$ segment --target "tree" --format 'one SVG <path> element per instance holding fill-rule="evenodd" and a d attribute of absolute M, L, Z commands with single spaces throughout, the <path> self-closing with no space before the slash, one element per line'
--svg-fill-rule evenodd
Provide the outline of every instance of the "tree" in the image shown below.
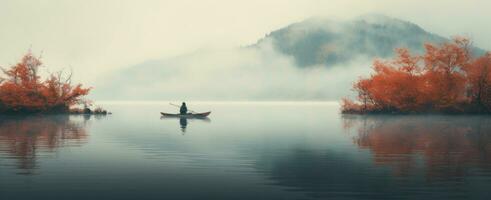
<path fill-rule="evenodd" d="M 467 75 L 468 87 L 468 96 L 470 97 L 470 101 L 475 105 L 477 109 L 488 112 L 491 111 L 491 53 L 488 53 L 475 60 L 466 67 L 464 69 Z"/>
<path fill-rule="evenodd" d="M 465 89 L 466 91 L 465 76 L 463 69 L 468 65 L 472 58 L 469 50 L 470 40 L 460 37 L 455 37 L 452 42 L 443 43 L 442 45 L 434 45 L 429 43 L 425 45 L 426 53 L 424 56 L 425 66 L 425 78 L 429 86 L 429 97 L 433 107 L 440 110 L 449 109 L 454 109 L 451 107 L 466 101 Z"/>
<path fill-rule="evenodd" d="M 0 86 L 0 112 L 12 112 L 16 113 L 31 112 L 67 112 L 71 106 L 81 102 L 81 98 L 89 93 L 90 88 L 84 88 L 81 84 L 71 85 L 71 74 L 66 78 L 62 77 L 62 72 L 52 73 L 47 80 L 41 81 L 38 75 L 38 71 L 42 64 L 40 58 L 36 58 L 30 51 L 22 57 L 20 62 L 12 66 L 8 69 L 3 69 L 5 76 L 1 79 Z"/>
<path fill-rule="evenodd" d="M 471 41 L 465 38 L 457 37 L 453 40 L 439 45 L 425 44 L 426 53 L 422 55 L 413 55 L 406 49 L 396 49 L 396 58 L 388 61 L 375 60 L 373 64 L 374 73 L 368 78 L 361 78 L 352 86 L 357 95 L 357 103 L 343 98 L 342 110 L 346 113 L 388 112 L 393 113 L 436 112 L 491 112 L 491 53 L 475 58 L 470 52 Z"/>

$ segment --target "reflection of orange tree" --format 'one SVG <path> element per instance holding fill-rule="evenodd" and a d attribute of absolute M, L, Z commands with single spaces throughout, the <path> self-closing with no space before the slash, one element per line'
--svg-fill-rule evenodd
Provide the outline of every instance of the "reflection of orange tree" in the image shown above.
<path fill-rule="evenodd" d="M 354 142 L 361 148 L 368 149 L 374 154 L 374 164 L 392 167 L 396 175 L 405 176 L 409 174 L 416 166 L 418 156 L 422 156 L 424 160 L 424 164 L 426 168 L 426 173 L 428 178 L 452 178 L 464 176 L 467 168 L 472 167 L 482 167 L 483 169 L 491 163 L 491 127 L 490 123 L 491 119 L 456 117 L 428 117 L 416 116 L 414 117 L 407 116 L 399 118 L 389 119 L 382 117 L 366 117 L 344 118 L 345 128 L 350 129 L 356 127 L 357 134 L 354 138 Z"/>
<path fill-rule="evenodd" d="M 39 153 L 44 152 L 51 152 L 56 150 L 60 147 L 73 145 L 77 146 L 85 143 L 87 136 L 83 122 L 78 123 L 70 119 L 70 116 L 47 116 L 43 117 L 39 116 L 37 117 L 18 117 L 0 120 L 0 152 L 18 160 L 18 168 L 24 170 L 22 173 L 31 174 L 33 169 L 36 168 L 36 158 Z"/>

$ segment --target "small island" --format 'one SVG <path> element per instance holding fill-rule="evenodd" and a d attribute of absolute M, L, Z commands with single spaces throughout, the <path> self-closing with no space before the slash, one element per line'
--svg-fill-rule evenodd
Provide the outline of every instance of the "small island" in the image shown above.
<path fill-rule="evenodd" d="M 109 114 L 103 109 L 99 108 L 92 110 L 89 107 L 91 104 L 89 100 L 83 99 L 84 96 L 88 95 L 91 88 L 86 88 L 79 84 L 72 84 L 71 80 L 72 74 L 64 75 L 62 71 L 48 74 L 47 78 L 43 80 L 39 74 L 39 68 L 43 66 L 40 57 L 35 57 L 30 51 L 23 56 L 20 62 L 7 69 L 2 69 L 4 76 L 0 78 L 0 114 L 33 114 L 37 113 L 50 114 Z M 83 105 L 83 108 L 76 108 L 77 105 Z"/>
<path fill-rule="evenodd" d="M 425 53 L 421 55 L 413 55 L 407 48 L 396 49 L 396 58 L 388 61 L 375 60 L 373 66 L 374 72 L 369 78 L 361 78 L 352 86 L 357 95 L 356 101 L 345 97 L 341 103 L 341 112 L 347 114 L 360 114 L 385 113 L 396 114 L 423 113 L 468 114 L 491 114 L 491 52 L 480 55 L 472 52 L 473 48 L 469 39 L 462 37 L 455 37 L 452 41 L 439 44 L 425 44 Z"/>

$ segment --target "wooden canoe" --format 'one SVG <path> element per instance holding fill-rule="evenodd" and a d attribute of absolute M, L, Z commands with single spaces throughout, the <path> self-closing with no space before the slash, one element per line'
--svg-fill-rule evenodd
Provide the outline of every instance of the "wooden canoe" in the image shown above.
<path fill-rule="evenodd" d="M 206 118 L 212 112 L 196 113 L 180 114 L 174 114 L 161 112 L 161 115 L 165 117 L 169 117 L 182 118 Z"/>

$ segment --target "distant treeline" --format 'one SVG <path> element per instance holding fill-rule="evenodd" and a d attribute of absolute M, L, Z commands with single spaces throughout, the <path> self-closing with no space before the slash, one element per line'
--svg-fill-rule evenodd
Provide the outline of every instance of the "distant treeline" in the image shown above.
<path fill-rule="evenodd" d="M 81 98 L 89 94 L 90 88 L 85 88 L 80 84 L 71 84 L 71 74 L 64 76 L 62 72 L 51 73 L 48 78 L 42 80 L 38 74 L 38 70 L 42 65 L 41 59 L 34 56 L 30 52 L 22 57 L 20 62 L 7 69 L 2 68 L 4 76 L 0 78 L 0 113 L 4 114 L 9 113 L 69 113 L 71 107 L 77 104 L 87 104 L 88 102 Z"/>
<path fill-rule="evenodd" d="M 342 100 L 342 113 L 483 113 L 487 114 L 491 113 L 491 52 L 478 56 L 473 55 L 470 51 L 472 45 L 469 39 L 461 37 L 456 37 L 450 42 L 439 44 L 425 44 L 425 53 L 421 55 L 414 55 L 404 48 L 396 50 L 397 56 L 392 60 L 387 61 L 375 60 L 373 66 L 374 72 L 369 78 L 362 78 L 354 83 L 353 89 L 358 94 L 355 101 L 346 98 Z"/>

